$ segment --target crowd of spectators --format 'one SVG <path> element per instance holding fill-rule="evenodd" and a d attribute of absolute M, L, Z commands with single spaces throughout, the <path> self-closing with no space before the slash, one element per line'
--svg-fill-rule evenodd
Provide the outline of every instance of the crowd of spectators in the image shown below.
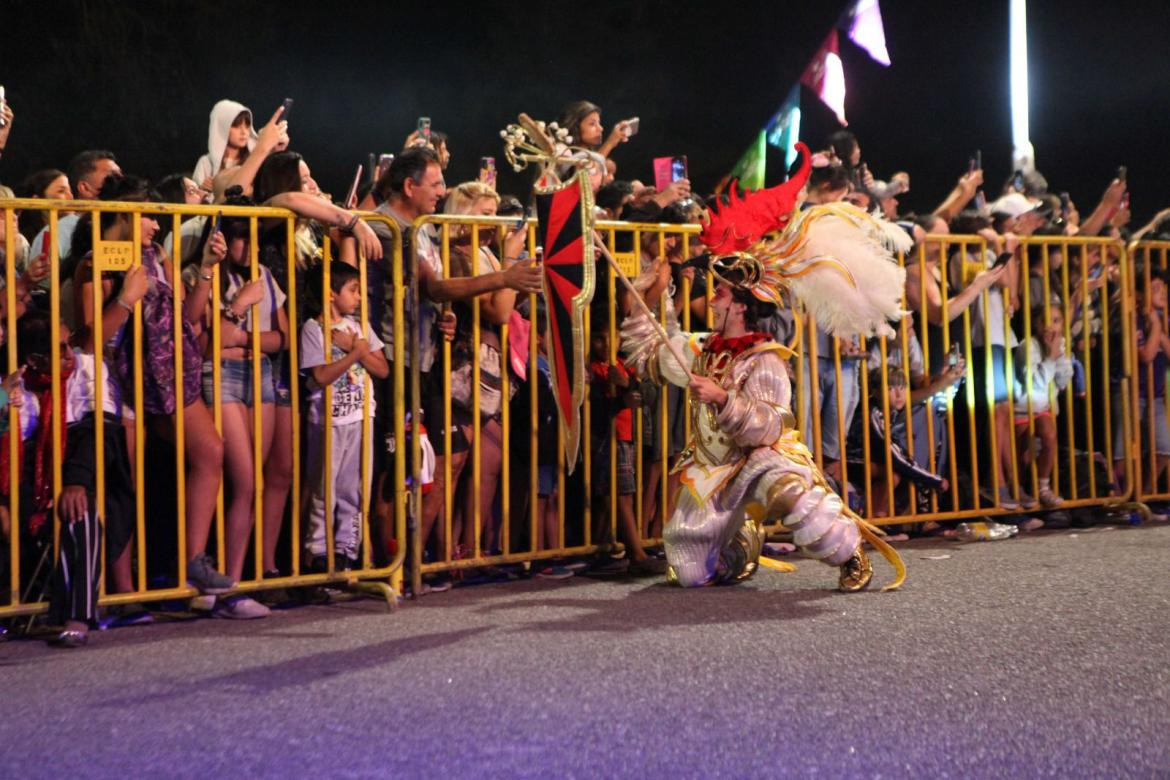
<path fill-rule="evenodd" d="M 290 549 L 300 550 L 302 572 L 359 568 L 367 508 L 373 561 L 383 564 L 392 551 L 394 450 L 384 445 L 393 430 L 393 300 L 404 297 L 407 321 L 419 333 L 420 398 L 421 420 L 407 421 L 408 434 L 427 440 L 424 496 L 419 515 L 424 561 L 465 559 L 530 549 L 540 553 L 532 570 L 540 577 L 661 572 L 661 553 L 643 541 L 659 538 L 678 482 L 670 468 L 686 447 L 684 394 L 631 373 L 610 336 L 633 307 L 632 293 L 597 285 L 589 349 L 591 480 L 561 470 L 538 267 L 522 220 L 507 229 L 450 229 L 447 273 L 438 229 L 414 221 L 429 214 L 525 217 L 527 193 L 500 194 L 489 177 L 449 187 L 444 177 L 451 139 L 435 129 L 411 133 L 400 153 L 348 202 L 339 205 L 320 191 L 278 108 L 261 128 L 241 103 L 222 99 L 211 110 L 207 150 L 193 165 L 153 183 L 121 170 L 113 151 L 82 150 L 62 169 L 34 171 L 0 197 L 275 206 L 296 213 L 295 231 L 284 221 L 190 216 L 177 228 L 150 215 L 62 213 L 56 223 L 64 407 L 55 411 L 49 394 L 52 350 L 47 212 L 29 209 L 0 222 L 0 250 L 12 243 L 17 333 L 0 332 L 0 340 L 15 339 L 17 363 L 7 365 L 1 391 L 0 491 L 8 493 L 10 468 L 19 468 L 20 518 L 0 512 L 0 579 L 7 587 L 8 546 L 21 534 L 23 586 L 48 592 L 60 644 L 79 645 L 100 619 L 96 597 L 102 576 L 110 593 L 131 592 L 144 565 L 152 583 L 177 582 L 174 491 L 154 488 L 174 480 L 177 419 L 184 432 L 186 583 L 214 599 L 215 616 L 257 619 L 291 596 L 277 588 L 254 597 L 233 591 L 244 578 L 278 578 L 290 572 Z M 1165 274 L 1158 268 L 1140 268 L 1135 322 L 1121 317 L 1119 254 L 1102 245 L 1041 248 L 1020 241 L 1027 236 L 1131 238 L 1125 176 L 1111 181 L 1088 217 L 1035 171 L 1017 172 L 993 192 L 975 161 L 931 213 L 903 213 L 897 200 L 911 185 L 904 171 L 876 179 L 852 133 L 839 132 L 815 155 L 805 205 L 846 201 L 908 231 L 916 247 L 906 255 L 908 316 L 896 339 L 838 341 L 815 329 L 806 335 L 798 416 L 831 477 L 854 506 L 877 517 L 976 505 L 1011 510 L 1014 526 L 1026 530 L 1082 520 L 1063 510 L 1063 492 L 1120 491 L 1124 462 L 1105 463 L 1102 442 L 1124 452 L 1120 412 L 1106 428 L 1104 403 L 1120 411 L 1124 329 L 1136 329 L 1141 425 L 1150 485 L 1165 477 L 1170 441 L 1163 401 L 1169 346 Z M 684 177 L 659 188 L 619 176 L 615 155 L 635 128 L 621 121 L 606 135 L 598 106 L 579 100 L 558 121 L 587 152 L 598 217 L 673 225 L 699 222 L 704 202 Z M 639 263 L 635 286 L 651 309 L 701 328 L 708 310 L 702 247 L 669 232 L 646 231 L 639 245 L 618 246 Z M 149 560 L 135 560 L 135 413 L 145 416 Z M 104 242 L 140 241 L 142 263 L 127 272 L 103 272 L 95 300 L 94 235 Z M 304 537 L 289 546 L 294 414 L 303 419 Z M 369 210 L 398 224 L 405 259 L 417 252 L 417 278 L 406 261 L 400 278 L 418 297 L 394 287 L 394 232 L 358 214 Z M 624 543 L 624 553 L 587 562 L 556 553 L 586 541 Z M 65 437 L 64 491 L 54 497 L 49 462 L 54 434 Z M 504 325 L 525 332 L 535 322 L 536 365 L 505 337 Z M 770 334 L 789 344 L 800 326 L 789 311 L 768 319 Z M 104 453 L 106 515 L 98 522 L 95 506 L 97 449 Z M 134 604 L 103 618 L 121 624 L 149 621 L 152 613 Z M 460 577 L 516 577 L 512 568 L 484 564 Z M 57 565 L 37 566 L 52 548 L 54 514 L 62 525 Z M 1132 236 L 1170 234 L 1170 220 L 1161 214 Z M 360 263 L 366 264 L 368 327 L 360 327 Z M 223 550 L 212 533 L 220 488 L 224 493 Z M 0 152 L 14 127 L 14 111 L 4 104 Z M 259 571 L 250 555 L 257 519 L 263 528 Z M 954 533 L 950 523 L 913 525 L 913 533 Z M 142 366 L 143 405 L 134 409 L 135 366 Z M 428 576 L 424 591 L 446 590 L 451 576 Z M 97 411 L 94 376 L 100 354 L 104 387 Z M 19 435 L 21 458 L 9 463 L 7 437 Z M 980 237 L 963 245 L 935 239 L 949 233 Z M 374 441 L 368 470 L 362 467 L 362 438 Z M 322 247 L 327 237 L 333 248 L 326 285 Z M 18 408 L 19 431 L 7 431 L 8 407 Z M 305 391 L 293 399 L 291 373 L 296 369 Z M 262 518 L 253 516 L 256 486 L 262 491 Z M 53 581 L 37 584 L 33 573 L 50 568 Z M 500 509 L 506 472 L 511 511 Z M 175 367 L 176 337 L 182 340 L 182 370 Z M 141 307 L 142 328 L 136 339 L 132 314 Z M 259 253 L 259 275 L 250 272 L 251 249 Z M 289 360 L 292 340 L 299 345 L 299 366 Z M 503 409 L 513 409 L 506 441 Z M 535 436 L 528 410 L 536 396 Z M 981 445 L 994 430 L 996 451 Z M 367 403 L 373 428 L 361 428 Z"/>

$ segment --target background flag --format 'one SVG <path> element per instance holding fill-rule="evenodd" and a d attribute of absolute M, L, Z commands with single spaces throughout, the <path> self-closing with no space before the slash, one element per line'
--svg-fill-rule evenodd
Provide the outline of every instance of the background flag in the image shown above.
<path fill-rule="evenodd" d="M 846 29 L 849 39 L 855 44 L 866 51 L 872 59 L 887 67 L 891 65 L 891 60 L 887 49 L 883 23 L 878 0 L 859 0 L 848 14 L 841 28 Z"/>
<path fill-rule="evenodd" d="M 768 143 L 785 151 L 785 169 L 791 168 L 797 158 L 796 143 L 799 139 L 801 115 L 800 106 L 800 83 L 793 86 L 781 107 L 769 122 L 766 130 Z"/>
<path fill-rule="evenodd" d="M 764 188 L 766 160 L 767 130 L 761 130 L 753 143 L 744 154 L 717 191 L 721 191 L 727 179 L 737 179 L 740 187 L 753 190 Z"/>
<path fill-rule="evenodd" d="M 837 31 L 832 30 L 800 78 L 801 82 L 812 90 L 835 113 L 841 125 L 847 125 L 844 104 L 846 90 L 842 62 L 839 55 L 839 41 Z"/>

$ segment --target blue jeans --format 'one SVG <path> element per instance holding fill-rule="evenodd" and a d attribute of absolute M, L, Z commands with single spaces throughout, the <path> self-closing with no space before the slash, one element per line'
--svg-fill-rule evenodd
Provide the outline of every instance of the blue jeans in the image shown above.
<path fill-rule="evenodd" d="M 833 360 L 817 357 L 818 392 L 817 397 L 817 407 L 819 414 L 821 447 L 824 460 L 839 461 L 841 456 L 839 430 L 836 374 Z M 847 436 L 859 403 L 859 360 L 841 359 L 841 424 Z M 814 432 L 811 397 L 809 358 L 805 357 L 803 361 L 802 397 L 805 401 L 799 413 L 803 421 L 804 439 L 810 450 L 815 454 L 816 448 L 812 438 Z"/>

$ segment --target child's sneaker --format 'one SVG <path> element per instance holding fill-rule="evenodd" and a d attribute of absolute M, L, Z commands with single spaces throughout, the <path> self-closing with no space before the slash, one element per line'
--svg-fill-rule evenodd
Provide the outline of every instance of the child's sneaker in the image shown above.
<path fill-rule="evenodd" d="M 1054 508 L 1063 503 L 1063 498 L 1057 494 L 1049 487 L 1043 487 L 1039 492 L 1038 497 L 1040 504 L 1046 508 Z"/>
<path fill-rule="evenodd" d="M 1001 486 L 999 493 L 999 499 L 995 506 L 1008 510 L 1017 510 L 1021 507 L 1021 503 L 1013 497 L 1010 488 L 1006 486 Z"/>
<path fill-rule="evenodd" d="M 217 603 L 212 612 L 213 617 L 231 619 L 256 619 L 265 617 L 270 614 L 269 608 L 247 596 L 240 594 L 231 597 L 218 599 Z"/>

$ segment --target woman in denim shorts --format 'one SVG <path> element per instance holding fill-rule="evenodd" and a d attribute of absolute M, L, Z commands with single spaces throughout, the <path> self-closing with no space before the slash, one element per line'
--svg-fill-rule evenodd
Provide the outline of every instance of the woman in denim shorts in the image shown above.
<path fill-rule="evenodd" d="M 230 490 L 230 503 L 227 509 L 226 561 L 228 574 L 237 580 L 241 578 L 253 524 L 253 503 L 256 478 L 253 467 L 253 446 L 260 446 L 261 461 L 267 461 L 272 443 L 275 420 L 276 387 L 271 356 L 278 353 L 287 345 L 288 324 L 284 306 L 286 297 L 266 266 L 258 264 L 254 279 L 251 268 L 252 252 L 248 219 L 223 218 L 221 227 L 227 244 L 227 255 L 219 270 L 219 295 L 212 298 L 205 313 L 205 332 L 210 333 L 213 307 L 217 306 L 220 329 L 219 386 L 224 446 L 224 471 Z M 204 400 L 211 406 L 215 403 L 214 353 L 212 341 L 209 337 L 205 348 L 202 379 Z M 254 373 L 257 364 L 260 372 L 261 439 L 253 442 Z M 259 330 L 259 360 L 253 358 L 253 332 Z"/>

